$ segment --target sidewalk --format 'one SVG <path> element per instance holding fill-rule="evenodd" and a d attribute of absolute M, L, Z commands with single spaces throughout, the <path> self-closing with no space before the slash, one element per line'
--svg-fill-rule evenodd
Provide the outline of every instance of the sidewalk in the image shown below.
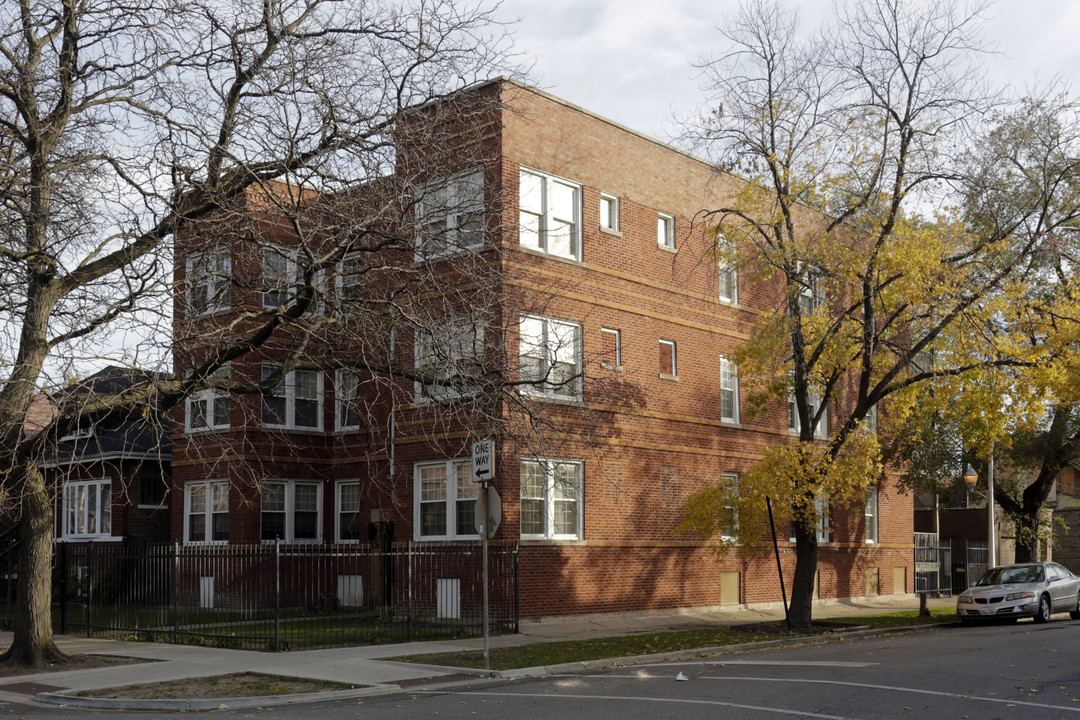
<path fill-rule="evenodd" d="M 135 708 L 168 710 L 217 708 L 221 703 L 233 708 L 397 692 L 404 688 L 474 679 L 491 673 L 394 662 L 387 657 L 482 649 L 482 638 L 274 653 L 112 640 L 71 636 L 57 636 L 59 648 L 70 654 L 97 654 L 141 659 L 151 662 L 69 671 L 58 671 L 13 677 L 0 681 L 0 702 L 33 703 L 33 697 L 56 703 L 71 700 L 50 694 L 231 674 L 244 671 L 363 685 L 361 689 L 301 696 L 197 701 L 90 701 L 93 707 Z M 518 634 L 491 637 L 490 647 L 508 647 L 540 642 L 583 639 L 710 626 L 746 624 L 784 619 L 780 606 L 665 615 L 615 615 L 557 618 L 522 623 Z M 918 598 L 910 594 L 855 602 L 822 603 L 815 608 L 815 618 L 855 617 L 918 607 Z M 929 599 L 930 607 L 951 607 L 956 602 L 953 598 Z M 11 633 L 0 631 L 0 647 L 10 643 Z"/>

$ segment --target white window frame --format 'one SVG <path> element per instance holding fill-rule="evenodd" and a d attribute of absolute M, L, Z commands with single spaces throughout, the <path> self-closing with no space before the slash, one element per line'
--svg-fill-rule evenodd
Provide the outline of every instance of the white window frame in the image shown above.
<path fill-rule="evenodd" d="M 519 171 L 519 242 L 521 246 L 556 256 L 580 261 L 582 257 L 581 209 L 582 203 L 582 189 L 581 184 L 522 166 Z M 553 206 L 552 196 L 561 190 L 572 192 L 572 218 L 564 218 L 557 215 Z M 526 183 L 539 181 L 539 206 L 526 209 L 523 195 L 526 191 Z M 554 229 L 560 226 L 569 225 L 568 250 L 561 250 L 553 245 Z"/>
<path fill-rule="evenodd" d="M 228 519 L 229 511 L 229 481 L 224 479 L 193 481 L 185 483 L 184 492 L 183 540 L 185 545 L 195 545 L 228 544 L 228 528 L 224 539 L 213 539 L 214 524 L 213 520 L 215 515 L 225 515 Z M 203 515 L 204 529 L 204 540 L 192 540 L 190 536 L 191 517 L 193 513 L 192 502 L 192 490 L 196 487 L 205 488 L 204 504 L 200 511 L 194 514 Z M 224 509 L 215 510 L 214 500 L 224 497 Z"/>
<path fill-rule="evenodd" d="M 545 316 L 525 314 L 521 316 L 519 328 L 519 358 L 521 370 L 521 392 L 528 395 L 559 399 L 582 400 L 582 336 L 580 324 Z M 573 347 L 569 348 L 573 355 L 573 379 L 567 383 L 550 382 L 554 377 L 552 367 L 570 364 L 565 362 L 566 349 L 562 343 L 569 336 Z M 531 347 L 527 341 L 522 325 L 540 322 L 539 344 Z M 531 358 L 539 362 L 539 375 L 532 383 L 525 376 L 525 358 Z"/>
<path fill-rule="evenodd" d="M 668 374 L 659 369 L 658 370 L 660 377 L 671 378 L 678 378 L 678 368 L 677 345 L 676 341 L 664 339 L 659 339 L 659 346 L 670 348 L 671 366 L 672 373 Z"/>
<path fill-rule="evenodd" d="M 800 284 L 800 296 L 799 301 L 801 314 L 805 316 L 810 315 L 824 302 L 820 291 L 819 280 L 821 275 L 820 271 L 813 267 L 808 267 L 805 274 L 805 283 Z M 797 262 L 797 272 L 802 273 L 803 265 L 802 261 Z"/>
<path fill-rule="evenodd" d="M 797 411 L 794 392 L 791 391 L 788 398 L 788 428 L 790 432 L 798 434 L 801 430 L 801 423 Z M 826 406 L 822 411 L 817 424 L 814 429 L 814 436 L 820 438 L 827 437 L 828 429 L 828 411 Z M 809 395 L 810 406 L 809 410 L 811 415 L 816 415 L 821 403 L 820 391 L 810 390 Z"/>
<path fill-rule="evenodd" d="M 602 364 L 614 367 L 622 367 L 621 348 L 621 331 L 617 329 L 602 328 L 600 329 L 602 339 L 605 334 L 614 336 L 615 352 L 615 362 L 611 363 L 602 359 Z"/>
<path fill-rule="evenodd" d="M 355 430 L 360 427 L 359 417 L 356 423 L 347 422 L 349 409 L 347 404 L 358 401 L 360 382 L 359 376 L 352 372 L 344 369 L 338 369 L 335 374 L 335 431 Z M 352 388 L 347 387 L 354 383 Z"/>
<path fill-rule="evenodd" d="M 584 462 L 577 460 L 571 460 L 547 458 L 522 458 L 520 462 L 521 474 L 525 474 L 527 464 L 534 466 L 541 472 L 543 485 L 540 496 L 526 496 L 523 484 L 518 485 L 523 517 L 525 503 L 529 501 L 540 501 L 543 515 L 544 533 L 526 533 L 522 525 L 520 534 L 521 540 L 579 540 L 584 538 L 584 472 Z M 556 533 L 555 528 L 556 507 L 557 503 L 574 503 L 575 529 L 573 533 Z M 572 497 L 556 497 L 556 470 L 571 468 L 574 474 Z"/>
<path fill-rule="evenodd" d="M 473 396 L 480 391 L 479 385 L 453 387 L 452 380 L 462 376 L 480 377 L 484 351 L 484 323 L 478 318 L 467 315 L 460 315 L 440 319 L 430 328 L 416 331 L 414 346 L 414 369 L 432 372 L 438 380 L 446 380 L 447 384 L 437 382 L 427 383 L 419 381 L 414 381 L 414 395 L 417 402 L 445 400 Z"/>
<path fill-rule="evenodd" d="M 231 307 L 231 284 L 232 280 L 231 253 L 227 247 L 217 247 L 206 252 L 196 253 L 186 258 L 186 291 L 187 317 L 193 317 L 212 314 L 227 310 Z M 200 308 L 194 299 L 205 287 L 203 301 L 206 305 Z"/>
<path fill-rule="evenodd" d="M 740 423 L 739 390 L 739 385 L 736 364 L 721 355 L 719 368 L 720 382 L 720 403 L 721 421 L 735 423 Z M 724 414 L 724 403 L 725 393 L 730 395 L 731 413 Z"/>
<path fill-rule="evenodd" d="M 718 261 L 718 298 L 723 304 L 738 304 L 738 275 L 734 257 L 729 258 L 723 258 Z M 718 240 L 722 253 L 734 255 L 732 243 L 721 236 Z"/>
<path fill-rule="evenodd" d="M 361 484 L 358 478 L 337 480 L 335 484 L 334 507 L 334 535 L 336 543 L 347 544 L 356 544 L 362 542 L 361 523 L 359 517 L 359 512 L 362 499 Z M 357 515 L 357 538 L 344 538 L 342 530 L 342 516 L 348 513 Z M 343 489 L 356 487 L 357 503 L 355 511 L 344 508 L 342 497 Z"/>
<path fill-rule="evenodd" d="M 281 543 L 298 544 L 322 543 L 323 534 L 323 482 L 317 481 L 273 478 L 267 478 L 262 482 L 260 497 L 260 538 L 262 543 L 273 543 L 275 539 L 263 537 L 264 528 L 263 523 L 263 517 L 268 511 L 283 514 L 285 523 L 284 535 L 281 539 Z M 296 494 L 299 487 L 316 489 L 315 507 L 316 518 L 315 530 L 316 538 L 296 538 L 296 519 L 297 507 Z M 263 506 L 266 490 L 269 485 L 279 485 L 284 492 L 282 510 L 265 510 Z"/>
<path fill-rule="evenodd" d="M 657 219 L 657 238 L 658 246 L 664 248 L 672 250 L 676 249 L 675 242 L 675 217 L 671 214 L 659 211 Z"/>
<path fill-rule="evenodd" d="M 721 533 L 722 539 L 726 541 L 736 541 L 738 537 L 738 509 L 737 505 L 739 486 L 739 473 L 725 472 L 721 474 L 721 482 L 727 493 L 724 504 L 724 508 L 730 512 L 733 519 L 731 524 L 723 524 Z"/>
<path fill-rule="evenodd" d="M 261 301 L 263 309 L 270 310 L 283 306 L 288 307 L 295 302 L 300 289 L 304 284 L 303 275 L 298 260 L 299 248 L 270 244 L 262 246 L 260 256 L 261 266 Z M 308 313 L 323 314 L 325 307 L 325 270 L 317 270 L 312 281 L 316 295 L 313 304 Z M 277 284 L 271 287 L 267 281 L 267 256 L 271 253 L 285 260 L 284 278 Z M 270 300 L 270 296 L 283 296 L 284 302 L 274 303 Z"/>
<path fill-rule="evenodd" d="M 224 423 L 216 422 L 217 412 L 223 403 L 228 409 L 224 411 L 226 416 L 231 415 L 231 394 L 211 387 L 207 387 L 190 394 L 185 401 L 185 432 L 190 433 L 210 432 L 216 430 L 229 429 L 232 419 L 227 417 Z M 203 416 L 206 420 L 206 424 L 197 427 L 192 425 L 193 409 L 198 403 L 204 407 Z M 231 369 L 226 365 L 216 371 L 211 377 L 228 380 L 231 376 Z"/>
<path fill-rule="evenodd" d="M 418 462 L 414 464 L 413 484 L 414 494 L 413 532 L 414 540 L 443 540 L 476 539 L 480 538 L 474 526 L 458 527 L 458 503 L 474 503 L 480 492 L 480 484 L 472 481 L 471 459 L 467 457 L 454 459 Z M 425 497 L 426 489 L 423 485 L 423 473 L 425 469 L 443 469 L 445 480 L 442 497 L 431 496 Z M 441 534 L 423 533 L 423 512 L 425 504 L 437 512 L 441 508 L 445 522 L 445 532 Z"/>
<path fill-rule="evenodd" d="M 620 202 L 619 197 L 607 192 L 601 192 L 599 205 L 600 227 L 605 230 L 617 233 L 620 233 Z"/>
<path fill-rule="evenodd" d="M 876 436 L 878 432 L 878 405 L 874 404 L 869 410 L 866 415 L 864 421 L 865 426 L 868 432 Z"/>
<path fill-rule="evenodd" d="M 831 543 L 830 512 L 829 495 L 823 492 L 816 495 L 814 503 L 815 517 L 815 533 L 818 544 Z"/>
<path fill-rule="evenodd" d="M 260 419 L 263 427 L 316 432 L 323 431 L 324 395 L 324 374 L 318 370 L 295 370 L 287 373 L 273 395 L 261 396 L 260 409 Z M 296 425 L 296 404 L 298 400 L 315 400 L 317 404 L 316 415 L 316 426 Z M 284 423 L 267 422 L 267 410 L 265 404 L 268 398 L 283 398 L 285 406 L 285 419 Z M 297 379 L 300 374 L 314 374 L 316 381 L 315 398 L 302 398 L 298 397 Z M 263 362 L 262 367 L 263 380 L 269 377 L 268 369 L 272 375 L 275 368 L 280 369 L 280 365 L 273 363 Z"/>
<path fill-rule="evenodd" d="M 484 245 L 486 224 L 485 216 L 484 169 L 478 166 L 423 184 L 418 188 L 415 209 L 416 234 L 415 239 L 417 261 L 434 259 L 480 248 Z M 433 240 L 434 235 L 441 235 L 442 241 L 438 242 Z"/>
<path fill-rule="evenodd" d="M 89 540 L 112 537 L 112 482 L 111 477 L 66 481 L 63 488 L 61 537 L 70 540 Z M 87 529 L 90 524 L 90 517 L 94 519 L 95 529 L 92 533 Z M 93 508 L 90 507 L 90 488 L 93 488 Z M 108 487 L 108 497 L 106 502 L 102 490 Z"/>
<path fill-rule="evenodd" d="M 866 544 L 875 544 L 879 542 L 879 522 L 880 518 L 879 507 L 879 488 L 875 485 L 868 485 L 866 489 L 866 498 L 864 510 L 865 528 L 865 540 Z"/>
<path fill-rule="evenodd" d="M 71 432 L 59 438 L 58 442 L 66 442 L 93 437 L 94 433 L 93 426 L 87 427 L 77 427 Z"/>

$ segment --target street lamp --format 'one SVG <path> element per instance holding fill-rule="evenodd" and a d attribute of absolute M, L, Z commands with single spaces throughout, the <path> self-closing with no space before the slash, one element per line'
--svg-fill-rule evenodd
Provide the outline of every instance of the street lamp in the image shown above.
<path fill-rule="evenodd" d="M 996 565 L 996 543 L 994 501 L 994 458 L 991 454 L 988 471 L 988 486 L 987 497 L 988 519 L 988 570 Z M 972 490 L 979 478 L 977 473 L 969 463 L 964 472 L 963 478 L 968 490 Z"/>

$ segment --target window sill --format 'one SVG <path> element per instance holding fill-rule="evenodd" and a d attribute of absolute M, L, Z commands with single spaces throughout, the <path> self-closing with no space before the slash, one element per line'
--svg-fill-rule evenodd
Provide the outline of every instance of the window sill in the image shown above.
<path fill-rule="evenodd" d="M 452 251 L 433 254 L 425 256 L 423 254 L 414 252 L 414 256 L 413 265 L 432 264 L 452 259 L 475 254 L 485 249 L 485 243 L 479 243 L 477 244 L 458 248 Z"/>
<path fill-rule="evenodd" d="M 623 372 L 624 370 L 623 365 L 619 364 L 613 364 L 601 361 L 601 367 L 605 369 L 617 372 Z"/>
<path fill-rule="evenodd" d="M 618 237 L 623 237 L 623 232 L 617 229 L 608 228 L 600 224 L 599 228 L 601 232 L 607 234 L 612 235 Z"/>
<path fill-rule="evenodd" d="M 550 546 L 554 545 L 573 546 L 583 546 L 587 545 L 586 541 L 581 539 L 555 539 L 545 538 L 521 537 L 520 541 L 522 545 L 539 546 Z"/>
<path fill-rule="evenodd" d="M 75 543 L 98 542 L 122 542 L 125 538 L 121 536 L 103 535 L 96 535 L 74 536 L 69 535 L 54 539 L 58 543 Z"/>
<path fill-rule="evenodd" d="M 679 376 L 665 373 L 658 373 L 658 378 L 663 380 L 674 381 L 678 382 Z"/>
<path fill-rule="evenodd" d="M 453 537 L 439 536 L 419 536 L 414 539 L 415 542 L 445 543 L 449 543 L 469 541 L 478 541 L 482 538 L 477 534 L 472 535 L 458 535 Z"/>
<path fill-rule="evenodd" d="M 138 504 L 135 508 L 142 510 L 168 510 L 170 506 L 166 504 L 158 505 L 142 504 Z"/>
<path fill-rule="evenodd" d="M 721 426 L 733 429 L 742 429 L 743 426 L 741 424 L 738 420 L 721 419 Z"/>
<path fill-rule="evenodd" d="M 740 309 L 741 307 L 737 300 L 733 300 L 724 298 L 718 298 L 718 302 L 722 305 L 729 307 L 733 309 Z"/>
<path fill-rule="evenodd" d="M 231 430 L 231 425 L 228 426 L 197 428 L 185 428 L 185 434 L 192 435 L 199 435 L 210 434 L 216 432 Z"/>
<path fill-rule="evenodd" d="M 185 316 L 188 321 L 192 321 L 204 318 L 215 317 L 213 316 L 222 315 L 232 310 L 231 305 L 217 308 L 211 311 L 199 313 L 187 313 Z"/>
<path fill-rule="evenodd" d="M 522 393 L 523 397 L 533 400 L 537 400 L 559 405 L 576 406 L 585 407 L 587 403 L 581 398 L 571 398 L 538 394 Z"/>
<path fill-rule="evenodd" d="M 554 254 L 538 249 L 520 245 L 519 242 L 518 249 L 524 253 L 580 267 L 585 267 L 584 261 L 577 258 L 571 258 Z"/>
<path fill-rule="evenodd" d="M 674 254 L 678 254 L 678 248 L 672 247 L 666 245 L 658 244 L 658 248 L 663 251 Z"/>
<path fill-rule="evenodd" d="M 325 431 L 320 428 L 300 428 L 288 426 L 260 424 L 259 428 L 265 431 L 285 431 L 290 433 L 315 436 L 316 435 L 324 435 Z"/>

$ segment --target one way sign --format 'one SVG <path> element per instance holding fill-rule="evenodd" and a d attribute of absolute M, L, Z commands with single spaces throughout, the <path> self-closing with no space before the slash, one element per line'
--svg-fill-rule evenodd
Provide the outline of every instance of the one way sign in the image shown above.
<path fill-rule="evenodd" d="M 491 439 L 487 438 L 473 443 L 471 456 L 473 473 L 473 481 L 478 483 L 492 480 L 494 476 L 494 466 L 493 443 Z"/>

